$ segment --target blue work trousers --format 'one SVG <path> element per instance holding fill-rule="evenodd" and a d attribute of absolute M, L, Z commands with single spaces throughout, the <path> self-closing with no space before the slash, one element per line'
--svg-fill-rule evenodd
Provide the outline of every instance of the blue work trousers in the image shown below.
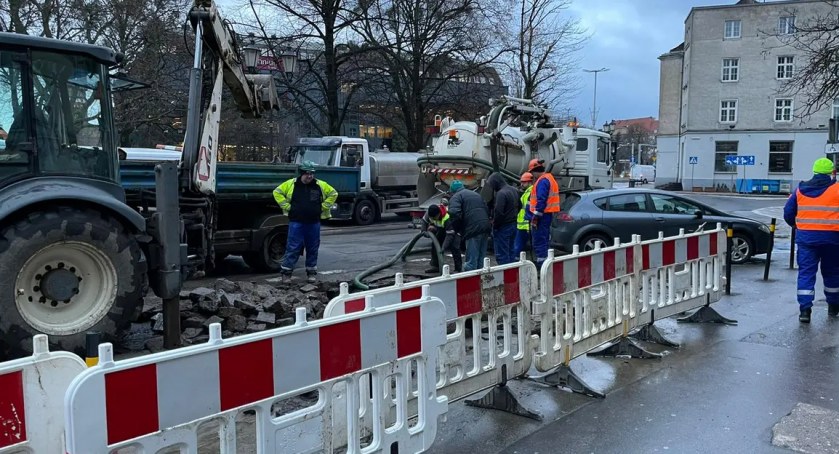
<path fill-rule="evenodd" d="M 488 234 L 480 234 L 476 236 L 465 240 L 466 244 L 466 262 L 464 266 L 464 271 L 469 271 L 481 268 L 485 257 L 488 244 Z"/>
<path fill-rule="evenodd" d="M 514 257 L 516 260 L 520 256 L 521 252 L 529 252 L 530 240 L 530 231 L 528 230 L 517 229 L 515 238 L 514 243 Z"/>
<path fill-rule="evenodd" d="M 540 218 L 537 228 L 531 227 L 532 233 L 533 248 L 536 256 L 536 261 L 537 269 L 541 269 L 542 263 L 547 259 L 547 255 L 550 243 L 550 233 L 553 214 L 547 213 Z"/>
<path fill-rule="evenodd" d="M 839 246 L 811 246 L 798 244 L 797 261 L 799 267 L 797 289 L 797 300 L 802 311 L 812 307 L 815 296 L 816 274 L 820 266 L 823 280 L 825 297 L 828 304 L 833 305 L 839 304 Z"/>
<path fill-rule="evenodd" d="M 320 242 L 320 223 L 303 223 L 293 221 L 289 223 L 288 236 L 285 255 L 284 255 L 281 266 L 282 270 L 289 272 L 293 270 L 296 265 L 299 258 L 305 246 L 305 265 L 307 271 L 317 271 L 317 261 Z"/>
<path fill-rule="evenodd" d="M 497 264 L 500 265 L 511 263 L 516 261 L 516 256 L 514 253 L 515 237 L 517 228 L 515 223 L 507 224 L 493 230 L 493 246 Z"/>

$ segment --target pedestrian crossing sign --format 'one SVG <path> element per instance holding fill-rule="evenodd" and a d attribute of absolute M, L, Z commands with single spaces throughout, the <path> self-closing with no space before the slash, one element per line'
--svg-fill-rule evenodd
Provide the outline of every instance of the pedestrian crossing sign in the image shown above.
<path fill-rule="evenodd" d="M 698 164 L 698 157 L 696 156 L 690 156 L 689 159 L 689 164 L 694 165 L 694 164 Z"/>

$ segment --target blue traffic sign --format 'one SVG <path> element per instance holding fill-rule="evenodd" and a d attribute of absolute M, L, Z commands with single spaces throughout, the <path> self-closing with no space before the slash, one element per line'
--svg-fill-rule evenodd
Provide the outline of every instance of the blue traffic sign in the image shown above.
<path fill-rule="evenodd" d="M 690 156 L 689 159 L 689 164 L 692 165 L 698 164 L 698 157 L 696 156 Z"/>
<path fill-rule="evenodd" d="M 733 155 L 729 155 L 725 157 L 726 164 L 731 165 L 742 166 L 740 165 L 747 166 L 751 166 L 755 165 L 755 156 L 751 155 L 752 156 Z"/>

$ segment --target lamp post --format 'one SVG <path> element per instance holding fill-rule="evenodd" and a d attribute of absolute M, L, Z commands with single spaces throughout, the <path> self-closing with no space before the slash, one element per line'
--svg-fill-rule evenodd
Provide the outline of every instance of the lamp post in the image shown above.
<path fill-rule="evenodd" d="M 593 100 L 592 117 L 592 121 L 591 126 L 592 124 L 593 129 L 597 123 L 596 122 L 597 111 L 596 109 L 597 87 L 597 76 L 599 72 L 604 72 L 610 69 L 604 67 L 599 69 L 585 69 L 582 71 L 590 73 L 594 73 L 594 91 Z"/>
<path fill-rule="evenodd" d="M 252 39 L 251 42 L 245 47 L 243 49 L 245 65 L 251 73 L 255 73 L 256 71 L 258 60 L 261 54 L 261 49 L 255 46 L 255 45 Z"/>

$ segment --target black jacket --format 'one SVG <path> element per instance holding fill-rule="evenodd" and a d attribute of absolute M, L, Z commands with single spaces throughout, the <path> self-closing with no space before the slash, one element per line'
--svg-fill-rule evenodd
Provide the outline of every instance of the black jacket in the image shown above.
<path fill-rule="evenodd" d="M 516 224 L 517 220 L 517 216 L 521 208 L 520 196 L 517 190 L 508 184 L 500 173 L 494 173 L 488 178 L 488 183 L 494 192 L 493 207 L 493 227 L 497 229 L 510 224 Z"/>
<path fill-rule="evenodd" d="M 483 234 L 488 234 L 491 230 L 491 226 L 489 220 L 489 212 L 486 204 L 478 193 L 467 189 L 461 189 L 450 198 L 448 212 L 452 218 L 458 232 L 462 234 L 464 239 L 468 239 Z"/>

